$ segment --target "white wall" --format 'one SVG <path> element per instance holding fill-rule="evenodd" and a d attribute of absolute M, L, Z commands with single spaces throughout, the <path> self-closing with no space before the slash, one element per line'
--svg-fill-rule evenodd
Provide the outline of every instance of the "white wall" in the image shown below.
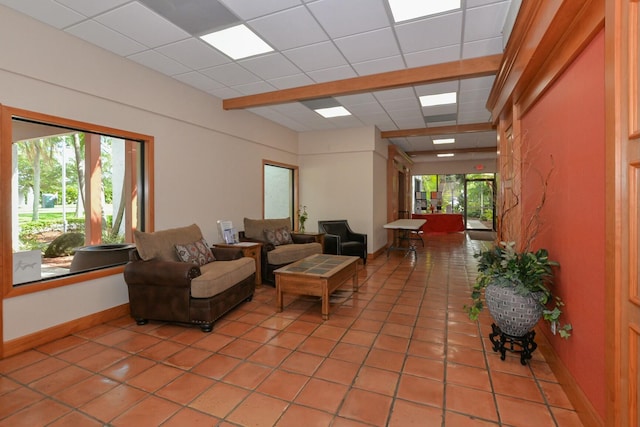
<path fill-rule="evenodd" d="M 262 212 L 262 158 L 297 165 L 297 133 L 245 111 L 222 111 L 220 100 L 144 67 L 89 44 L 4 7 L 0 6 L 0 103 L 9 106 L 155 136 L 155 229 L 198 223 L 209 243 L 219 241 L 215 220 L 228 219 L 239 225 L 244 217 L 260 217 Z M 112 277 L 3 300 L 3 334 L 6 341 L 128 302 L 126 287 L 120 274 Z"/>
<path fill-rule="evenodd" d="M 309 215 L 307 231 L 317 231 L 317 220 L 346 219 L 353 230 L 368 235 L 368 252 L 372 253 L 384 245 L 379 236 L 383 231 L 379 218 L 379 207 L 383 202 L 386 220 L 386 178 L 382 182 L 384 190 L 383 201 L 380 197 L 378 183 L 380 174 L 386 176 L 386 167 L 380 170 L 380 163 L 386 164 L 386 143 L 380 140 L 378 131 L 374 126 L 358 128 L 308 132 L 300 133 L 299 138 L 300 191 L 302 204 L 307 206 Z"/>

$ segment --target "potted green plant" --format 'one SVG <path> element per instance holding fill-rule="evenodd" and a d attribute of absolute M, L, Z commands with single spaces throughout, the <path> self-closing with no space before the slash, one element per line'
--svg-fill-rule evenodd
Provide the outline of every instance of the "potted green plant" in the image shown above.
<path fill-rule="evenodd" d="M 299 231 L 302 233 L 306 232 L 305 231 L 305 223 L 308 218 L 307 207 L 305 206 L 301 206 L 298 213 Z"/>
<path fill-rule="evenodd" d="M 560 297 L 554 296 L 550 288 L 553 283 L 553 268 L 559 266 L 557 262 L 550 260 L 547 249 L 539 249 L 535 252 L 527 250 L 518 253 L 514 242 L 502 242 L 473 255 L 478 259 L 478 273 L 471 296 L 473 303 L 465 308 L 470 318 L 475 321 L 486 303 L 490 312 L 498 327 L 506 334 L 517 337 L 524 335 L 535 326 L 541 317 L 550 323 L 553 331 L 557 331 L 562 338 L 570 338 L 572 328 L 570 324 L 562 324 L 560 320 L 564 304 Z M 516 308 L 509 305 L 515 302 Z"/>

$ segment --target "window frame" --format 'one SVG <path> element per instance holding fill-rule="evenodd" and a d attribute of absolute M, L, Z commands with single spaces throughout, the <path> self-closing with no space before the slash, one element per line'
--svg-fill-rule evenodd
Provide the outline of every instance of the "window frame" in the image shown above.
<path fill-rule="evenodd" d="M 299 179 L 299 170 L 298 166 L 269 160 L 263 159 L 262 166 L 262 186 L 261 190 L 262 198 L 262 217 L 265 218 L 265 182 L 266 166 L 276 167 L 290 170 L 292 173 L 292 187 L 290 190 L 292 193 L 292 210 L 291 214 L 292 226 L 292 230 L 297 230 L 298 226 L 299 204 L 300 204 L 299 195 L 299 187 L 298 183 Z"/>
<path fill-rule="evenodd" d="M 122 273 L 125 266 L 107 267 L 103 269 L 77 273 L 69 276 L 53 277 L 26 285 L 14 286 L 12 267 L 13 263 L 12 240 L 12 190 L 11 186 L 12 164 L 12 125 L 14 117 L 76 129 L 86 132 L 108 135 L 126 140 L 132 140 L 139 141 L 143 146 L 144 153 L 142 174 L 144 195 L 139 202 L 143 209 L 144 214 L 143 221 L 145 225 L 145 231 L 153 231 L 154 218 L 153 205 L 154 207 L 153 180 L 154 175 L 153 158 L 154 137 L 142 134 L 45 114 L 7 106 L 0 105 L 0 207 L 0 246 L 2 250 L 0 257 L 0 279 L 3 283 L 2 294 L 4 298 L 8 298 L 33 293 Z"/>

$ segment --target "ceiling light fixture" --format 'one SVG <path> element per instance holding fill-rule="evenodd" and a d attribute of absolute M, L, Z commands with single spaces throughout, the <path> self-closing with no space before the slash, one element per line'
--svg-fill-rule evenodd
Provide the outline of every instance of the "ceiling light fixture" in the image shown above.
<path fill-rule="evenodd" d="M 454 157 L 454 153 L 440 153 L 442 154 L 437 154 L 437 157 Z"/>
<path fill-rule="evenodd" d="M 433 140 L 433 144 L 450 144 L 455 143 L 455 138 L 446 138 L 444 139 L 435 139 Z"/>
<path fill-rule="evenodd" d="M 420 96 L 420 102 L 422 107 L 436 106 L 438 105 L 455 104 L 457 101 L 457 92 L 449 92 L 440 94 L 426 95 Z"/>
<path fill-rule="evenodd" d="M 225 54 L 235 60 L 246 58 L 252 56 L 273 51 L 274 49 L 265 42 L 247 27 L 242 24 L 201 36 L 200 38 L 204 41 Z"/>
<path fill-rule="evenodd" d="M 425 0 L 421 1 L 411 0 L 389 0 L 389 5 L 396 23 L 420 17 L 437 14 L 451 10 L 460 9 L 460 0 L 439 0 L 435 1 Z"/>
<path fill-rule="evenodd" d="M 348 116 L 352 114 L 346 109 L 342 106 L 338 106 L 336 107 L 325 108 L 315 109 L 314 111 L 326 118 L 330 118 L 344 116 Z"/>

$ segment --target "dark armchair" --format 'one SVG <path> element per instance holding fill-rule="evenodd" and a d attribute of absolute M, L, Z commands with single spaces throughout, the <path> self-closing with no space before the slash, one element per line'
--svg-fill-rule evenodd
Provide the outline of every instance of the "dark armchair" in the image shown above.
<path fill-rule="evenodd" d="M 318 221 L 318 231 L 325 233 L 324 240 L 324 253 L 331 254 L 340 255 L 357 256 L 361 258 L 366 265 L 367 255 L 367 235 L 354 232 L 351 230 L 347 220 L 325 220 L 323 221 Z"/>

